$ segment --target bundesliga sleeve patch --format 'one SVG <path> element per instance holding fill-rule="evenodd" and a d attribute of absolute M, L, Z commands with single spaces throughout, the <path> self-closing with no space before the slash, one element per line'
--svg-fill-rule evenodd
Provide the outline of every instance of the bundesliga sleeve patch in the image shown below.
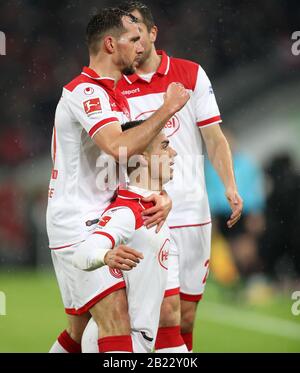
<path fill-rule="evenodd" d="M 106 226 L 106 225 L 111 219 L 111 217 L 109 216 L 106 216 L 102 217 L 98 224 L 98 225 L 102 227 Z"/>
<path fill-rule="evenodd" d="M 93 113 L 97 112 L 101 112 L 102 108 L 101 107 L 100 99 L 98 98 L 94 98 L 87 100 L 83 102 L 84 108 L 85 111 L 88 116 L 92 114 Z"/>

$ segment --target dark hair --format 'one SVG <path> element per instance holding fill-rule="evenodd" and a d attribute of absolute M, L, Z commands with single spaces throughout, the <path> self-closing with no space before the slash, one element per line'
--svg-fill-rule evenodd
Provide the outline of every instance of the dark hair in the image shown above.
<path fill-rule="evenodd" d="M 121 126 L 123 132 L 132 128 L 134 128 L 140 125 L 145 121 L 143 120 L 135 120 L 137 121 L 133 121 L 127 122 Z"/>
<path fill-rule="evenodd" d="M 89 50 L 91 54 L 95 54 L 98 52 L 97 43 L 102 39 L 106 32 L 110 31 L 118 37 L 127 30 L 123 27 L 122 17 L 126 16 L 130 18 L 132 22 L 137 23 L 137 18 L 133 16 L 129 13 L 125 11 L 118 8 L 104 8 L 98 13 L 92 17 L 88 24 L 86 31 L 86 39 Z"/>
<path fill-rule="evenodd" d="M 138 1 L 127 1 L 117 6 L 121 9 L 126 12 L 130 13 L 134 11 L 135 10 L 139 11 L 142 17 L 142 21 L 146 26 L 148 31 L 150 31 L 153 26 L 155 25 L 152 13 L 148 6 Z"/>

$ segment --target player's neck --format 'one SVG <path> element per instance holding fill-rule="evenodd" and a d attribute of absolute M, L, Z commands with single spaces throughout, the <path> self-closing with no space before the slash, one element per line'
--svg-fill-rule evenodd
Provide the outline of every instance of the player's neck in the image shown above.
<path fill-rule="evenodd" d="M 148 172 L 149 171 L 145 169 L 145 170 L 140 172 L 138 176 L 134 175 L 134 171 L 129 177 L 129 185 L 132 186 L 151 191 L 154 191 L 161 192 L 163 188 L 162 189 L 162 184 L 160 180 L 156 180 L 152 179 Z"/>
<path fill-rule="evenodd" d="M 93 70 L 101 77 L 106 77 L 111 78 L 115 80 L 115 86 L 120 79 L 122 75 L 118 68 L 113 64 L 111 59 L 99 54 L 100 55 L 98 55 L 94 57 L 90 57 L 90 62 L 89 67 Z"/>
<path fill-rule="evenodd" d="M 153 46 L 153 48 L 150 55 L 144 62 L 144 63 L 137 68 L 136 73 L 139 75 L 145 74 L 152 73 L 156 72 L 161 62 L 161 56 L 157 54 L 156 50 Z"/>

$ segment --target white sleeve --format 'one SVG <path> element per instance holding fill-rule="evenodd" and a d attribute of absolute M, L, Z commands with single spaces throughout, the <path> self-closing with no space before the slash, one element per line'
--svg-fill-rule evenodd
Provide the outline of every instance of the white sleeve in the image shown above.
<path fill-rule="evenodd" d="M 77 247 L 73 257 L 73 264 L 76 268 L 87 271 L 93 270 L 102 266 L 105 265 L 104 258 L 107 252 L 111 249 L 121 244 L 127 244 L 135 232 L 135 227 L 136 223 L 135 216 L 131 209 L 124 207 L 121 207 L 110 210 L 103 215 L 94 232 L 81 244 Z"/>
<path fill-rule="evenodd" d="M 77 86 L 72 92 L 68 92 L 68 101 L 69 107 L 76 119 L 84 128 L 91 137 L 92 137 L 102 128 L 114 122 L 118 122 L 119 120 L 116 115 L 116 112 L 112 111 L 108 95 L 104 89 L 98 86 L 85 83 Z"/>
<path fill-rule="evenodd" d="M 214 93 L 211 83 L 206 73 L 203 68 L 199 65 L 196 84 L 194 92 L 194 101 L 196 116 L 197 125 L 199 128 L 216 123 L 220 123 L 222 121 L 221 119 L 219 110 Z"/>

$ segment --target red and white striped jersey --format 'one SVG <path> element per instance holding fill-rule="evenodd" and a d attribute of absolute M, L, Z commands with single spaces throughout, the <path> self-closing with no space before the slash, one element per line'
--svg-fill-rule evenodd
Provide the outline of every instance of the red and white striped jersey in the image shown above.
<path fill-rule="evenodd" d="M 53 168 L 50 181 L 49 189 L 47 215 L 47 226 L 50 248 L 56 248 L 73 244 L 84 240 L 93 227 L 85 225 L 87 221 L 97 218 L 107 206 L 113 194 L 111 190 L 100 190 L 97 184 L 97 176 L 100 170 L 97 166 L 97 160 L 102 153 L 92 139 L 95 134 L 104 127 L 118 120 L 121 124 L 130 120 L 129 108 L 127 101 L 118 89 L 114 89 L 115 81 L 111 78 L 99 77 L 95 71 L 85 67 L 81 74 L 64 87 L 61 98 L 58 104 L 55 115 L 55 121 L 52 139 L 52 150 Z"/>
<path fill-rule="evenodd" d="M 129 76 L 124 76 L 117 86 L 128 100 L 131 114 L 133 120 L 144 119 L 148 117 L 162 105 L 164 93 L 171 82 L 181 82 L 190 93 L 191 97 L 187 104 L 177 113 L 173 116 L 165 126 L 165 132 L 172 146 L 178 154 L 175 160 L 173 180 L 164 186 L 173 201 L 173 208 L 168 219 L 169 227 L 206 223 L 210 221 L 210 213 L 204 177 L 204 163 L 201 133 L 198 129 L 221 122 L 220 114 L 210 81 L 205 72 L 199 65 L 191 61 L 168 57 L 165 52 L 159 51 L 162 57 L 160 66 L 153 76 L 140 76 L 136 74 Z"/>

